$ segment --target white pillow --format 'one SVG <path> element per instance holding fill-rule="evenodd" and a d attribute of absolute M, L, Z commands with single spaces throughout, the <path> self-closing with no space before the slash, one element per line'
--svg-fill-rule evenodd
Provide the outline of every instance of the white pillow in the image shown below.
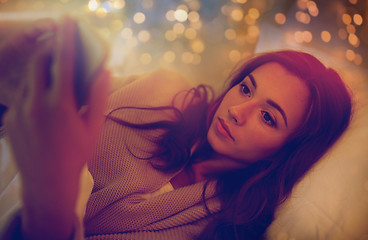
<path fill-rule="evenodd" d="M 368 103 L 368 82 L 363 75 L 356 72 L 350 71 L 353 76 L 343 76 L 352 86 L 354 94 L 355 110 L 352 123 L 343 136 L 337 143 L 317 164 L 294 189 L 290 198 L 278 209 L 275 220 L 268 229 L 267 234 L 268 239 L 277 240 L 309 240 L 313 239 L 324 240 L 368 240 Z"/>

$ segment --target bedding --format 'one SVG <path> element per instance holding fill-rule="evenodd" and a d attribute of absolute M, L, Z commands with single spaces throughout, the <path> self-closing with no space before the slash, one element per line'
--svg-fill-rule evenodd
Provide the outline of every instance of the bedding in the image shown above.
<path fill-rule="evenodd" d="M 368 150 L 367 146 L 368 138 L 368 83 L 364 74 L 358 74 L 346 75 L 346 79 L 351 80 L 354 76 L 354 81 L 350 84 L 354 95 L 355 109 L 352 122 L 348 129 L 343 136 L 337 143 L 304 178 L 294 189 L 290 198 L 278 209 L 275 220 L 267 230 L 267 239 L 272 240 L 294 239 L 301 240 L 317 239 L 332 240 L 363 240 L 368 239 Z M 0 230 L 6 225 L 8 219 L 21 206 L 20 197 L 20 190 L 21 182 L 14 163 L 12 159 L 12 155 L 6 138 L 0 138 Z M 83 219 L 85 205 L 93 185 L 93 181 L 88 172 L 84 171 L 81 182 L 83 191 L 81 195 L 77 209 L 78 215 Z M 84 231 L 81 224 L 79 230 Z"/>

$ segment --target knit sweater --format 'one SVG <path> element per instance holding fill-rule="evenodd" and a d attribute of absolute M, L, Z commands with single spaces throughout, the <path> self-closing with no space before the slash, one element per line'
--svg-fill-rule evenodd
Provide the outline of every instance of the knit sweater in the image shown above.
<path fill-rule="evenodd" d="M 150 197 L 146 195 L 157 191 L 169 183 L 176 173 L 169 174 L 159 171 L 152 167 L 151 162 L 156 160 L 143 160 L 136 157 L 149 157 L 151 151 L 157 146 L 149 140 L 161 135 L 163 130 L 156 130 L 142 131 L 123 126 L 107 118 L 101 133 L 98 146 L 92 160 L 89 164 L 89 168 L 94 180 L 94 186 L 87 205 L 85 220 L 85 232 L 87 239 L 193 239 L 201 232 L 210 219 L 202 198 L 204 181 Z M 106 114 L 119 107 L 124 106 L 144 107 L 167 106 L 172 104 L 172 100 L 177 93 L 191 87 L 188 82 L 177 74 L 169 71 L 160 70 L 151 74 L 139 77 L 112 93 L 109 99 Z M 173 111 L 141 111 L 125 109 L 113 112 L 112 116 L 137 123 L 141 123 L 175 118 Z M 215 182 L 211 182 L 207 187 L 205 195 L 207 207 L 214 213 L 218 212 L 220 208 L 219 201 L 215 194 Z M 179 109 L 185 106 L 179 93 L 174 103 Z"/>

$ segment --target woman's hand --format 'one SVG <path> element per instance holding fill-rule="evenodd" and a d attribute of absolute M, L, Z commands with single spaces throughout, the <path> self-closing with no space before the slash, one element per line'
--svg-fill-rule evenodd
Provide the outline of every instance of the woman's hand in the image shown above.
<path fill-rule="evenodd" d="M 20 80 L 23 79 L 26 72 L 26 67 L 32 55 L 34 55 L 40 48 L 44 48 L 46 41 L 39 41 L 39 37 L 46 33 L 55 33 L 57 29 L 57 25 L 55 21 L 51 19 L 42 19 L 30 24 L 25 25 L 25 23 L 19 22 L 2 22 L 1 24 L 6 24 L 7 28 L 5 29 L 0 28 L 0 35 L 2 39 L 0 39 L 0 104 L 8 106 L 12 101 L 14 95 L 20 83 Z"/>
<path fill-rule="evenodd" d="M 82 113 L 76 108 L 74 85 L 75 55 L 75 35 L 76 25 L 74 21 L 65 17 L 57 33 L 54 53 L 48 48 L 39 51 L 32 57 L 27 72 L 27 77 L 22 83 L 19 90 L 4 119 L 5 125 L 13 150 L 16 161 L 22 177 L 23 187 L 24 214 L 22 218 L 22 227 L 26 236 L 32 239 L 61 239 L 68 238 L 72 234 L 74 217 L 74 209 L 78 191 L 79 178 L 82 167 L 91 157 L 99 131 L 103 122 L 103 113 L 108 90 L 108 71 L 102 71 L 95 81 L 91 89 L 88 106 Z M 53 59 L 52 70 L 50 74 L 50 58 Z"/>

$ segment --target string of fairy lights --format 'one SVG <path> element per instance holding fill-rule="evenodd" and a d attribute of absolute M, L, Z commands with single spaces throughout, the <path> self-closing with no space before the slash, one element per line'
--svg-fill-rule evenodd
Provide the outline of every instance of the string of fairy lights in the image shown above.
<path fill-rule="evenodd" d="M 114 45 L 112 56 L 116 65 L 124 64 L 124 59 L 129 59 L 130 64 L 157 65 L 165 65 L 175 64 L 197 66 L 210 65 L 211 67 L 218 65 L 230 65 L 253 53 L 261 33 L 262 27 L 262 22 L 267 21 L 282 29 L 281 33 L 285 41 L 294 44 L 301 44 L 315 46 L 328 49 L 336 56 L 358 66 L 366 65 L 368 38 L 368 2 L 364 0 L 340 0 L 336 1 L 316 0 L 177 0 L 79 0 L 44 0 L 36 1 L 14 0 L 0 0 L 0 14 L 11 13 L 33 12 L 36 18 L 42 12 L 56 12 L 65 11 L 78 15 L 83 15 L 97 28 L 100 33 Z M 327 12 L 333 8 L 333 14 Z M 330 17 L 325 22 L 326 14 Z"/>

